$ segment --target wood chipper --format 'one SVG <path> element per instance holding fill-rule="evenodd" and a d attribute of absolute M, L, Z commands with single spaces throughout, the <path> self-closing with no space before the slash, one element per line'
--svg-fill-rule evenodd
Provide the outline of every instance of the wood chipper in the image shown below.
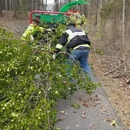
<path fill-rule="evenodd" d="M 71 12 L 75 12 L 73 13 L 77 12 L 75 11 L 74 10 L 70 12 L 69 9 L 74 6 L 77 5 L 89 5 L 90 3 L 84 0 L 77 0 L 70 2 L 61 7 L 62 8 L 58 11 L 60 12 L 45 11 L 35 10 L 30 13 L 30 23 L 31 23 L 33 18 L 37 18 L 41 21 L 40 22 L 48 23 L 46 24 L 50 23 L 52 24 L 59 23 L 65 23 L 70 15 L 71 15 Z"/>
<path fill-rule="evenodd" d="M 44 44 L 48 44 L 46 45 L 52 46 L 48 48 L 50 48 L 55 45 L 57 42 L 57 40 L 65 29 L 68 22 L 72 22 L 68 20 L 71 18 L 72 14 L 74 14 L 72 15 L 79 13 L 77 14 L 81 14 L 82 13 L 78 10 L 70 10 L 71 8 L 72 7 L 76 5 L 89 5 L 90 3 L 84 0 L 74 0 L 71 2 L 69 2 L 63 6 L 61 8 L 58 12 L 47 11 L 33 10 L 30 14 L 30 24 L 32 23 L 32 19 L 37 18 L 40 22 L 40 24 L 39 24 L 41 27 L 54 29 L 56 31 L 54 32 L 48 33 L 46 32 L 42 34 L 39 34 L 37 32 L 38 37 L 40 35 L 40 39 L 37 40 L 38 44 L 42 45 Z M 76 22 L 79 21 L 83 21 L 78 17 L 77 16 L 76 20 L 72 20 L 77 24 Z M 81 25 L 83 24 L 78 24 Z M 55 32 L 55 36 L 54 34 Z"/>

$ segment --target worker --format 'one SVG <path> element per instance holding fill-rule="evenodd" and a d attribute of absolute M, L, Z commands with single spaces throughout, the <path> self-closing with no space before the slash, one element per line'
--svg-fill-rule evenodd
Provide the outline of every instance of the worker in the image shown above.
<path fill-rule="evenodd" d="M 44 33 L 44 31 L 51 31 L 51 29 L 46 29 L 42 27 L 39 26 L 40 21 L 36 18 L 35 18 L 31 20 L 33 21 L 32 22 L 26 30 L 22 35 L 21 40 L 23 44 L 26 44 L 32 42 L 32 41 L 40 38 L 40 36 L 38 36 L 40 31 L 40 33 Z"/>
<path fill-rule="evenodd" d="M 67 53 L 69 53 L 68 59 L 66 63 L 69 64 L 66 66 L 70 65 L 69 67 L 71 68 L 75 62 L 75 61 L 79 61 L 80 65 L 83 70 L 88 76 L 91 82 L 91 71 L 90 67 L 88 63 L 88 59 L 90 50 L 90 41 L 85 31 L 76 27 L 75 23 L 69 23 L 66 30 L 62 35 L 59 40 L 59 42 L 56 46 L 56 48 L 53 55 L 53 59 L 55 59 L 57 54 L 60 52 L 63 46 L 66 46 Z M 68 73 L 67 71 L 68 75 L 71 75 Z"/>

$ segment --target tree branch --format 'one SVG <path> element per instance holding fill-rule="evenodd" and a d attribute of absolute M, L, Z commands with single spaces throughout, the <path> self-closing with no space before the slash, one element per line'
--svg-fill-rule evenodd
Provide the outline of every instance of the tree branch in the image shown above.
<path fill-rule="evenodd" d="M 103 74 L 103 76 L 105 76 L 115 71 L 119 68 L 125 64 L 129 63 L 130 61 L 130 60 L 127 62 L 125 62 L 120 65 L 112 70 L 109 71 Z"/>

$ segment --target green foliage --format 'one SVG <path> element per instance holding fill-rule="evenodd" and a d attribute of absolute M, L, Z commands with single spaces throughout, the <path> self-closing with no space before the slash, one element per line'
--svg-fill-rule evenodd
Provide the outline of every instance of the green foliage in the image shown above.
<path fill-rule="evenodd" d="M 79 12 L 75 13 L 71 12 L 71 14 L 68 18 L 66 22 L 66 23 L 73 22 L 71 23 L 76 23 L 76 24 L 80 29 L 81 25 L 86 25 L 87 24 L 87 20 L 84 14 L 80 14 Z"/>
<path fill-rule="evenodd" d="M 72 107 L 77 109 L 80 108 L 80 105 L 75 102 L 71 104 Z"/>
<path fill-rule="evenodd" d="M 76 84 L 78 84 L 80 89 L 85 89 L 88 94 L 91 94 L 93 90 L 97 88 L 97 84 L 90 82 L 86 76 L 81 76 L 84 74 L 76 72 L 80 70 L 77 65 L 72 72 L 71 76 L 76 79 L 76 83 L 70 83 L 70 78 L 66 74 L 66 65 L 62 62 L 62 57 L 53 61 L 52 56 L 49 52 L 48 45 L 44 45 L 44 51 L 41 51 L 40 45 L 37 49 L 35 44 L 32 44 L 32 46 L 23 45 L 17 40 L 15 38 L 12 34 L 8 32 L 4 29 L 0 28 L 0 38 L 1 36 L 0 45 L 0 103 L 0 128 L 4 130 L 56 130 L 54 124 L 56 121 L 55 114 L 56 116 L 56 110 L 53 108 L 56 104 L 56 98 L 66 97 L 69 95 L 74 93 L 77 89 Z M 60 35 L 59 33 L 63 28 L 59 27 L 56 31 L 57 35 Z"/>
<path fill-rule="evenodd" d="M 95 54 L 96 53 L 100 55 L 103 55 L 104 54 L 102 49 L 99 47 L 95 50 Z"/>

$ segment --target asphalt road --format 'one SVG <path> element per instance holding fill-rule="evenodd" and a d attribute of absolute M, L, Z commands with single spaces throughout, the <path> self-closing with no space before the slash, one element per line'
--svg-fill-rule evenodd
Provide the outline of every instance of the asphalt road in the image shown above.
<path fill-rule="evenodd" d="M 83 91 L 78 91 L 72 96 L 71 96 L 67 99 L 62 99 L 58 100 L 58 104 L 56 108 L 58 112 L 57 117 L 58 121 L 59 120 L 56 124 L 56 128 L 60 128 L 62 130 L 125 130 L 119 119 L 116 114 L 106 96 L 104 91 L 102 87 L 98 87 L 92 95 L 90 96 Z M 80 107 L 78 108 L 72 107 L 72 103 L 73 105 L 74 103 L 78 106 Z M 96 78 L 94 77 L 93 76 L 93 81 L 97 82 Z"/>

